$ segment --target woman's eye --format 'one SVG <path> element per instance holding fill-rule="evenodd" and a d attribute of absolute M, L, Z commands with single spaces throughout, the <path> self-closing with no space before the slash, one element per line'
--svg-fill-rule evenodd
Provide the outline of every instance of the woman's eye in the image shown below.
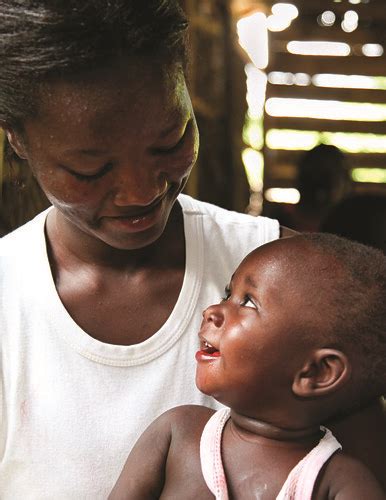
<path fill-rule="evenodd" d="M 225 301 L 229 299 L 231 295 L 231 291 L 229 286 L 226 286 L 225 289 L 224 294 L 221 299 L 223 301 Z"/>
<path fill-rule="evenodd" d="M 186 136 L 185 134 L 175 145 L 168 148 L 163 151 L 163 152 L 169 154 L 178 151 L 183 144 Z"/>
<path fill-rule="evenodd" d="M 256 309 L 257 309 L 257 307 L 255 303 L 247 296 L 246 296 L 242 304 L 245 307 L 250 307 Z"/>
<path fill-rule="evenodd" d="M 158 151 L 159 154 L 171 154 L 178 151 L 182 146 L 184 142 L 186 135 L 183 135 L 181 139 L 174 145 L 166 148 L 160 148 Z"/>
<path fill-rule="evenodd" d="M 173 145 L 166 147 L 162 148 L 162 147 L 157 149 L 156 152 L 160 154 L 171 154 L 178 151 L 184 144 L 187 137 L 190 129 L 191 127 L 191 122 L 189 122 L 186 127 L 182 136 L 181 137 L 178 141 L 178 142 Z"/>
<path fill-rule="evenodd" d="M 66 167 L 64 167 L 72 176 L 81 181 L 90 182 L 98 179 L 102 177 L 108 172 L 110 171 L 112 167 L 112 163 L 108 163 L 102 167 L 97 173 L 89 175 L 85 174 L 81 174 L 70 169 Z"/>

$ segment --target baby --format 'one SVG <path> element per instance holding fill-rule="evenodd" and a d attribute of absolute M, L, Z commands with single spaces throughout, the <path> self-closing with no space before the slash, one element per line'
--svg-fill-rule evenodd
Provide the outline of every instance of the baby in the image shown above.
<path fill-rule="evenodd" d="M 168 411 L 151 424 L 135 445 L 109 498 L 137 500 L 156 499 L 259 499 L 322 499 L 373 500 L 386 498 L 371 472 L 361 463 L 340 451 L 341 446 L 328 429 L 321 427 L 319 423 L 369 404 L 385 392 L 386 356 L 386 258 L 380 251 L 331 235 L 314 233 L 278 240 L 257 248 L 244 259 L 234 274 L 222 302 L 208 307 L 203 314 L 197 363 L 196 384 L 201 391 L 227 406 L 218 411 L 199 406 L 181 406 Z"/>

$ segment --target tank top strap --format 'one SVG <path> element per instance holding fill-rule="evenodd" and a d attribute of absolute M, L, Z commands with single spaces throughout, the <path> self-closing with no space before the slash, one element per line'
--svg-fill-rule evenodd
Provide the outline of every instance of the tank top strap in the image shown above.
<path fill-rule="evenodd" d="M 209 489 L 215 496 L 216 500 L 228 500 L 228 492 L 226 480 L 222 462 L 221 451 L 221 445 L 223 429 L 230 415 L 230 408 L 223 408 L 212 415 L 205 426 L 201 436 L 200 447 L 200 456 L 202 472 L 206 483 Z"/>

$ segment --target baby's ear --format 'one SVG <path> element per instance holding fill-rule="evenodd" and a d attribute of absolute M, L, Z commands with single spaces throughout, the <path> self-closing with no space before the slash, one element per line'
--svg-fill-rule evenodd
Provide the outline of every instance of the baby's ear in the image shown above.
<path fill-rule="evenodd" d="M 314 351 L 309 357 L 304 365 L 296 374 L 292 386 L 292 390 L 295 395 L 303 398 L 323 396 L 334 392 L 345 384 L 351 378 L 351 366 L 345 354 L 338 350 L 334 349 L 325 348 Z"/>
<path fill-rule="evenodd" d="M 9 142 L 12 148 L 18 156 L 22 159 L 27 159 L 27 155 L 24 144 L 23 143 L 20 138 L 18 133 L 12 128 L 3 122 L 0 122 L 0 126 L 4 131 Z"/>

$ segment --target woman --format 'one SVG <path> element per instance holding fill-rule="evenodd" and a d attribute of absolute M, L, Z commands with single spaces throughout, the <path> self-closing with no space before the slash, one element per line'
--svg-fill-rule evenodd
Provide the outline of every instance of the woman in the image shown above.
<path fill-rule="evenodd" d="M 180 195 L 198 153 L 197 128 L 184 77 L 186 20 L 176 1 L 152 0 L 17 1 L 9 0 L 0 4 L 1 32 L 0 119 L 13 150 L 28 163 L 53 207 L 0 241 L 2 389 L 0 495 L 2 499 L 26 498 L 53 499 L 104 498 L 114 483 L 132 444 L 151 420 L 171 406 L 187 403 L 207 404 L 194 385 L 194 355 L 201 311 L 222 293 L 231 272 L 252 248 L 280 236 L 277 221 L 232 213 Z"/>

